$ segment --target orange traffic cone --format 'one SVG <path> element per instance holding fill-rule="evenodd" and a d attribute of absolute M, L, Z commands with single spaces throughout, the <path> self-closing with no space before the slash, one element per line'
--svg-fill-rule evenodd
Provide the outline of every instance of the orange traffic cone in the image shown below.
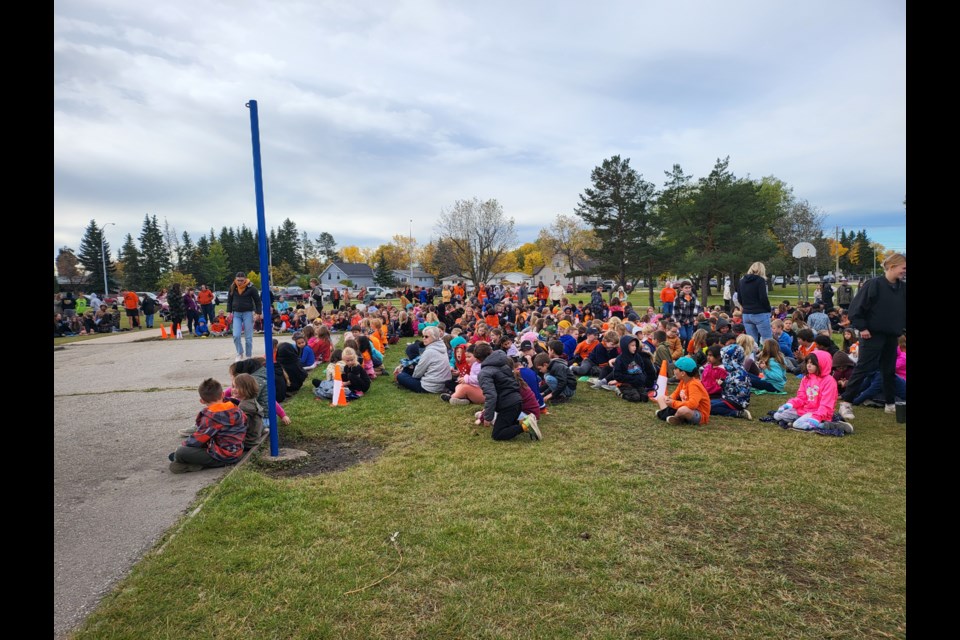
<path fill-rule="evenodd" d="M 167 339 L 168 337 L 163 323 L 161 321 L 160 325 L 161 335 L 161 339 Z"/>
<path fill-rule="evenodd" d="M 334 386 L 331 406 L 345 406 L 347 402 L 345 394 L 345 389 L 342 382 L 341 366 L 337 364 L 334 369 Z"/>
<path fill-rule="evenodd" d="M 667 389 L 668 371 L 666 358 L 661 362 L 661 366 L 657 382 L 657 396 L 658 398 L 666 396 Z"/>

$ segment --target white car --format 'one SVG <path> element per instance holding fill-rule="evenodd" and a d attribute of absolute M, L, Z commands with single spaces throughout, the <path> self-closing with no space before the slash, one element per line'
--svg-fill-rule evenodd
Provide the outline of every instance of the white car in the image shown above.
<path fill-rule="evenodd" d="M 807 277 L 807 282 L 810 283 L 820 283 L 821 281 L 819 274 L 809 274 Z"/>
<path fill-rule="evenodd" d="M 229 293 L 228 291 L 214 291 L 214 300 L 215 304 L 226 304 Z"/>
<path fill-rule="evenodd" d="M 371 286 L 367 288 L 367 294 L 373 294 L 376 299 L 392 298 L 396 297 L 396 292 L 391 289 L 378 286 Z"/>

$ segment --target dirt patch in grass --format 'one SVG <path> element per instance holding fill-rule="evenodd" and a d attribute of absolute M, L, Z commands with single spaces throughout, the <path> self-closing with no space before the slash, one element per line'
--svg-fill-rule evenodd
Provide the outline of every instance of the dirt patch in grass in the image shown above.
<path fill-rule="evenodd" d="M 265 474 L 272 477 L 291 477 L 310 476 L 341 471 L 359 463 L 376 459 L 384 451 L 382 447 L 360 439 L 336 439 L 332 438 L 314 439 L 282 439 L 280 443 L 281 448 L 296 449 L 306 451 L 310 456 L 284 464 L 274 465 L 262 462 L 259 458 L 255 461 L 256 467 Z M 265 442 L 259 456 L 269 456 L 269 445 Z"/>

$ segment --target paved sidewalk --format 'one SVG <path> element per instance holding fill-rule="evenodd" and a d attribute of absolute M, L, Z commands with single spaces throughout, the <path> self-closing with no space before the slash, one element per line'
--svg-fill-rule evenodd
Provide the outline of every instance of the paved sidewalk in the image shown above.
<path fill-rule="evenodd" d="M 99 601 L 185 512 L 201 489 L 219 479 L 227 470 L 219 469 L 179 475 L 169 473 L 167 455 L 181 442 L 176 430 L 190 426 L 201 407 L 196 389 L 203 378 L 212 377 L 229 386 L 228 368 L 235 356 L 232 338 L 187 338 L 180 340 L 156 340 L 160 329 L 127 331 L 65 345 L 54 353 L 54 419 L 55 637 L 62 638 L 88 615 Z M 254 339 L 254 355 L 264 354 L 263 335 Z"/>

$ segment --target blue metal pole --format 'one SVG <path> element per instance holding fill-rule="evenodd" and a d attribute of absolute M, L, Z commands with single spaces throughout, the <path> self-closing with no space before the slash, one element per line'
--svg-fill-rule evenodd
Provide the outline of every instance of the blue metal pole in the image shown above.
<path fill-rule="evenodd" d="M 279 456 L 279 447 L 278 424 L 276 412 L 276 397 L 272 340 L 272 301 L 270 295 L 270 278 L 268 262 L 267 232 L 265 222 L 260 146 L 257 102 L 251 99 L 246 105 L 250 110 L 253 161 L 259 242 L 259 259 L 261 278 L 261 293 L 267 374 L 268 396 L 267 412 L 270 428 L 270 452 L 272 457 Z"/>

